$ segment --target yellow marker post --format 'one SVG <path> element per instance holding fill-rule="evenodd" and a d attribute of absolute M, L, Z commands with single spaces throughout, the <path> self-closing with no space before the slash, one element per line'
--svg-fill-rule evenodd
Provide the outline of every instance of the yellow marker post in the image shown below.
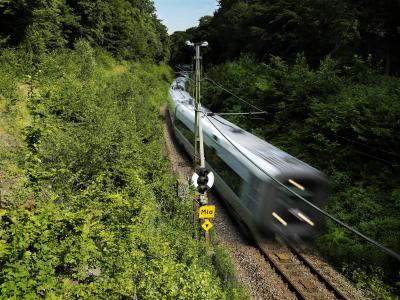
<path fill-rule="evenodd" d="M 199 218 L 202 219 L 210 219 L 215 217 L 215 206 L 213 205 L 207 205 L 205 206 L 201 206 L 199 209 Z"/>
<path fill-rule="evenodd" d="M 200 226 L 202 227 L 204 231 L 208 232 L 213 226 L 213 225 L 209 220 L 205 220 L 205 222 Z"/>

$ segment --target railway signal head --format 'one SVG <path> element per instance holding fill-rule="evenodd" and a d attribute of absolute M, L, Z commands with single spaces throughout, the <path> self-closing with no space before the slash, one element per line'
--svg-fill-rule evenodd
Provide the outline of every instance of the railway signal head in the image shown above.
<path fill-rule="evenodd" d="M 203 193 L 205 192 L 213 186 L 214 181 L 214 177 L 213 173 L 204 168 L 198 168 L 192 177 L 192 182 L 193 184 L 196 188 L 199 193 Z"/>
<path fill-rule="evenodd" d="M 197 181 L 198 186 L 197 189 L 200 193 L 203 193 L 207 191 L 208 189 L 208 188 L 207 184 L 209 180 L 208 175 L 209 171 L 204 168 L 199 168 L 197 171 L 198 176 Z"/>

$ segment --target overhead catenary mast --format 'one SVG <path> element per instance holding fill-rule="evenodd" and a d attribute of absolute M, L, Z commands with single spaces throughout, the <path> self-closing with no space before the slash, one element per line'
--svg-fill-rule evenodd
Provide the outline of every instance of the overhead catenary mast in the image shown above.
<path fill-rule="evenodd" d="M 198 191 L 198 197 L 195 210 L 199 218 L 203 219 L 202 226 L 205 232 L 204 234 L 206 242 L 209 243 L 209 237 L 208 232 L 212 225 L 208 219 L 208 215 L 214 216 L 215 208 L 207 206 L 208 200 L 205 192 L 212 186 L 214 179 L 213 174 L 205 169 L 204 147 L 203 140 L 203 136 L 201 118 L 202 115 L 200 99 L 201 101 L 201 90 L 200 86 L 201 82 L 201 60 L 202 58 L 200 53 L 201 47 L 208 47 L 208 42 L 193 43 L 187 40 L 186 45 L 195 47 L 195 87 L 194 92 L 195 106 L 195 129 L 194 152 L 194 158 L 193 160 L 195 173 L 192 178 L 192 180 Z M 198 207 L 200 204 L 200 210 Z M 210 211 L 210 214 L 206 213 Z"/>
<path fill-rule="evenodd" d="M 200 86 L 201 82 L 201 60 L 202 58 L 200 53 L 201 47 L 208 47 L 208 42 L 193 43 L 187 40 L 186 45 L 195 47 L 195 88 L 194 92 L 195 106 L 195 133 L 194 156 L 194 168 L 205 168 L 203 138 L 201 120 L 201 105 L 200 101 L 201 97 L 201 90 Z"/>

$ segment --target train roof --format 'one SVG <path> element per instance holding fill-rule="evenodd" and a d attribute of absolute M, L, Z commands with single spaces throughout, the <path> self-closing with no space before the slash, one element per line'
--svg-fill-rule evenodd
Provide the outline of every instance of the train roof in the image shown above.
<path fill-rule="evenodd" d="M 290 165 L 297 164 L 306 165 L 305 163 L 299 160 L 287 153 L 269 143 L 254 135 L 248 132 L 234 124 L 221 117 L 217 116 L 212 118 L 222 125 L 217 129 L 221 130 L 224 135 L 235 141 L 244 148 L 258 157 L 264 160 L 277 167 L 281 168 Z"/>

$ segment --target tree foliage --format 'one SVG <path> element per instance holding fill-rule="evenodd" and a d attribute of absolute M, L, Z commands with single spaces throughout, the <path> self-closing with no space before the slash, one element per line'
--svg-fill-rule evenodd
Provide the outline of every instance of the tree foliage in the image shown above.
<path fill-rule="evenodd" d="M 86 38 L 92 45 L 101 46 L 120 58 L 131 59 L 149 59 L 159 62 L 169 57 L 169 41 L 166 29 L 156 17 L 152 1 L 120 0 L 106 1 L 102 0 L 90 1 L 85 0 L 77 1 L 65 0 L 49 1 L 37 0 L 33 1 L 13 0 L 0 2 L 0 37 L 3 45 L 14 46 L 23 45 L 35 50 L 57 49 L 66 45 L 72 48 L 77 39 Z"/>
<path fill-rule="evenodd" d="M 264 122 L 241 116 L 229 116 L 232 121 L 328 174 L 335 185 L 334 193 L 327 209 L 339 218 L 396 251 L 400 252 L 399 178 L 398 170 L 400 163 L 399 116 L 400 82 L 397 76 L 400 70 L 400 1 L 339 0 L 335 1 L 253 0 L 220 0 L 218 10 L 211 16 L 202 18 L 198 27 L 173 34 L 172 65 L 182 62 L 190 62 L 192 55 L 182 41 L 182 37 L 197 42 L 206 40 L 210 43 L 203 55 L 206 68 L 205 75 L 269 113 L 269 117 Z M 361 242 L 345 231 L 328 222 L 327 231 L 319 241 L 320 250 L 340 268 L 345 268 L 348 275 L 379 293 L 385 294 L 390 288 L 383 288 L 382 279 L 393 287 L 399 282 L 398 263 L 373 247 Z M 215 112 L 246 112 L 252 109 L 210 81 L 202 81 L 202 103 Z"/>
<path fill-rule="evenodd" d="M 400 51 L 400 3 L 395 0 L 376 1 L 362 0 L 355 1 L 343 0 L 326 1 L 322 0 L 308 0 L 299 2 L 294 0 L 230 0 L 228 1 L 219 1 L 220 7 L 216 12 L 213 17 L 202 23 L 194 30 L 190 30 L 193 40 L 207 40 L 210 45 L 210 52 L 206 59 L 207 63 L 219 63 L 237 58 L 244 53 L 252 53 L 259 59 L 266 61 L 270 55 L 279 56 L 294 62 L 297 53 L 304 53 L 309 64 L 314 67 L 318 67 L 320 59 L 327 55 L 337 59 L 344 63 L 350 63 L 354 53 L 366 58 L 370 53 L 377 61 L 381 60 L 385 62 L 386 73 L 398 73 L 400 69 L 400 59 L 398 55 Z M 184 45 L 179 45 L 178 49 L 181 54 L 184 50 Z"/>

